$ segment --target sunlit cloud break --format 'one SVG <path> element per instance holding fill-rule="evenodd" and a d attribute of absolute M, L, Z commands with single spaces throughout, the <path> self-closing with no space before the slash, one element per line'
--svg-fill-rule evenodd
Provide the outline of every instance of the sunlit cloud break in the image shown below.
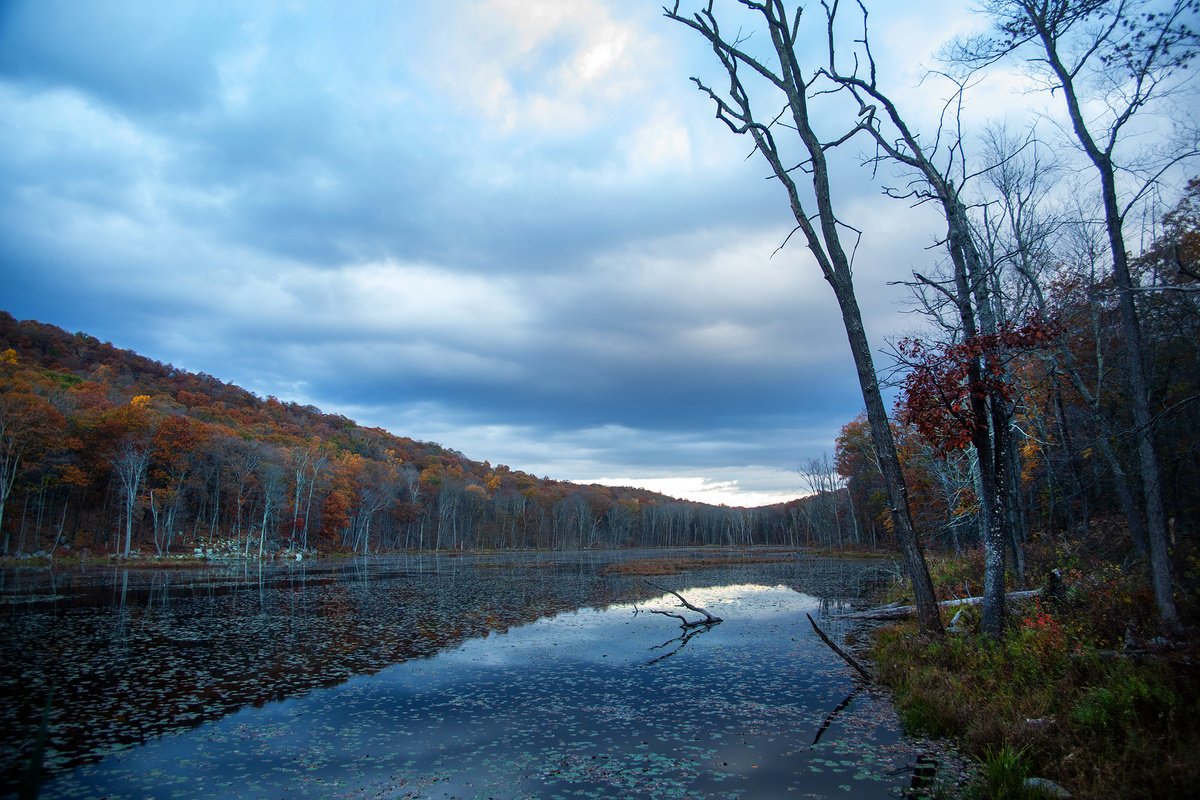
<path fill-rule="evenodd" d="M 790 493 L 742 488 L 740 480 L 734 479 L 724 480 L 695 476 L 644 478 L 630 477 L 603 477 L 592 480 L 576 480 L 575 483 L 636 487 L 663 494 L 671 497 L 715 505 L 754 507 L 784 503 L 795 499 L 801 495 L 799 489 Z"/>

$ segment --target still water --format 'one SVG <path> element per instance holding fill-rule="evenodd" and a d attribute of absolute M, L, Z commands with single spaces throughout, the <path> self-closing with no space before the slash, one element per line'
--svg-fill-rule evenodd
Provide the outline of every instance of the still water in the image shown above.
<path fill-rule="evenodd" d="M 630 554 L 556 554 L 517 557 L 405 558 L 181 571 L 111 570 L 7 572 L 3 576 L 0 744 L 5 792 L 12 792 L 30 753 L 51 686 L 48 771 L 40 797 L 417 798 L 660 797 L 664 798 L 899 797 L 925 743 L 902 735 L 886 697 L 858 684 L 852 671 L 814 636 L 804 615 L 811 612 L 835 636 L 848 632 L 830 613 L 854 605 L 887 573 L 885 565 L 801 556 L 774 563 L 729 566 L 652 579 L 725 620 L 714 627 L 684 629 L 652 608 L 696 616 L 644 579 L 605 574 L 609 562 Z"/>

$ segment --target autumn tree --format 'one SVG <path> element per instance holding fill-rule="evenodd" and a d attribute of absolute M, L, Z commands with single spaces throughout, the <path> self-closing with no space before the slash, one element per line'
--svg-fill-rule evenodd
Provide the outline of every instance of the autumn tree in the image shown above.
<path fill-rule="evenodd" d="M 202 451 L 204 432 L 201 423 L 181 414 L 172 414 L 164 417 L 154 432 L 151 443 L 152 456 L 149 475 L 150 481 L 149 497 L 156 550 L 159 554 L 168 554 L 173 539 L 178 530 L 179 514 L 185 503 L 188 484 Z"/>
<path fill-rule="evenodd" d="M 5 509 L 19 475 L 28 464 L 28 460 L 51 447 L 54 435 L 61 431 L 64 421 L 62 417 L 46 398 L 37 392 L 37 377 L 22 369 L 16 352 L 11 348 L 0 352 L 0 531 L 4 531 L 0 553 L 8 555 L 10 546 L 9 533 L 4 529 Z"/>
<path fill-rule="evenodd" d="M 124 535 L 123 556 L 129 558 L 131 551 L 134 515 L 151 458 L 151 440 L 154 422 L 150 405 L 150 396 L 140 395 L 132 398 L 128 405 L 115 409 L 109 416 L 110 422 L 121 434 L 115 451 L 108 459 L 121 485 L 124 513 Z"/>
<path fill-rule="evenodd" d="M 908 369 L 903 386 L 904 391 L 902 421 L 914 425 L 924 438 L 945 458 L 971 445 L 979 459 L 993 452 L 979 449 L 979 429 L 986 429 L 991 421 L 978 419 L 984 404 L 977 402 L 982 395 L 1000 403 L 1011 403 L 1018 389 L 1010 377 L 1007 362 L 1021 353 L 1046 347 L 1054 339 L 1055 329 L 1038 318 L 1019 326 L 1004 326 L 994 335 L 977 335 L 961 342 L 931 347 L 920 339 L 905 339 L 898 344 L 898 351 Z M 992 635 L 999 635 L 1003 622 L 1003 578 L 993 577 L 985 562 L 984 627 Z M 1005 540 L 989 542 L 985 537 L 985 556 L 996 557 L 995 548 L 1004 548 Z M 989 602 L 989 594 L 1001 590 L 1001 604 L 996 606 Z M 1020 543 L 1010 538 L 1014 554 L 1020 564 Z M 988 499 L 985 493 L 976 507 L 982 512 Z M 979 370 L 979 364 L 987 365 L 986 373 Z M 977 486 L 984 487 L 984 481 L 977 479 Z M 977 467 L 976 476 L 982 475 L 983 470 Z"/>

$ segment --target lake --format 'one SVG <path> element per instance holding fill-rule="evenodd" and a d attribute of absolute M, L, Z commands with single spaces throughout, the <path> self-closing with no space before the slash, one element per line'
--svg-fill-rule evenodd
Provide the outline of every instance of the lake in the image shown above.
<path fill-rule="evenodd" d="M 646 551 L 402 557 L 218 566 L 206 569 L 11 569 L 0 572 L 0 792 L 15 793 L 52 689 L 42 797 L 425 798 L 661 797 L 665 798 L 898 797 L 912 780 L 912 767 L 930 743 L 902 734 L 886 695 L 857 681 L 854 673 L 814 635 L 804 615 L 810 612 L 836 640 L 854 629 L 831 615 L 862 604 L 868 592 L 892 573 L 891 563 L 776 554 L 780 562 L 724 565 L 649 580 L 605 572 L 614 561 L 659 554 Z M 658 587 L 673 589 L 724 620 L 719 625 L 687 629 L 651 608 L 696 617 Z"/>

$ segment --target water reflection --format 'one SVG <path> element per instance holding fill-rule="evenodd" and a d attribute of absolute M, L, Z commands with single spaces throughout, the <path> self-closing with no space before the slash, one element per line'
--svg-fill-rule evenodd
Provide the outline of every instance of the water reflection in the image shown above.
<path fill-rule="evenodd" d="M 841 713 L 866 689 L 868 684 L 864 682 L 860 682 L 837 706 L 832 709 L 822 722 L 818 728 L 812 742 L 813 747 L 819 744 L 821 738 Z"/>
<path fill-rule="evenodd" d="M 9 791 L 50 686 L 57 686 L 47 763 L 59 776 L 45 796 L 153 795 L 236 796 L 246 784 L 267 795 L 327 796 L 334 784 L 406 795 L 478 794 L 547 796 L 561 790 L 618 793 L 633 786 L 718 796 L 728 782 L 752 783 L 795 756 L 779 742 L 807 741 L 851 685 L 842 666 L 791 617 L 853 600 L 869 567 L 823 560 L 717 569 L 687 576 L 688 585 L 661 579 L 727 620 L 710 633 L 678 643 L 670 620 L 632 611 L 658 594 L 637 580 L 595 575 L 605 559 L 590 553 L 575 561 L 558 554 L 523 563 L 510 557 L 472 559 L 424 557 L 280 567 L 241 565 L 214 573 L 124 570 L 60 575 L 5 574 L 0 589 L 3 613 L 0 744 Z M 840 715 L 836 725 L 886 731 L 865 712 Z M 773 754 L 755 767 L 728 769 L 756 750 Z M 884 714 L 887 706 L 871 697 L 860 705 Z M 780 586 L 806 588 L 820 599 Z"/>
<path fill-rule="evenodd" d="M 696 636 L 712 630 L 713 624 L 707 624 L 689 628 L 685 628 L 681 634 L 677 636 L 651 648 L 651 651 L 666 650 L 645 663 L 647 667 L 677 654 Z"/>

